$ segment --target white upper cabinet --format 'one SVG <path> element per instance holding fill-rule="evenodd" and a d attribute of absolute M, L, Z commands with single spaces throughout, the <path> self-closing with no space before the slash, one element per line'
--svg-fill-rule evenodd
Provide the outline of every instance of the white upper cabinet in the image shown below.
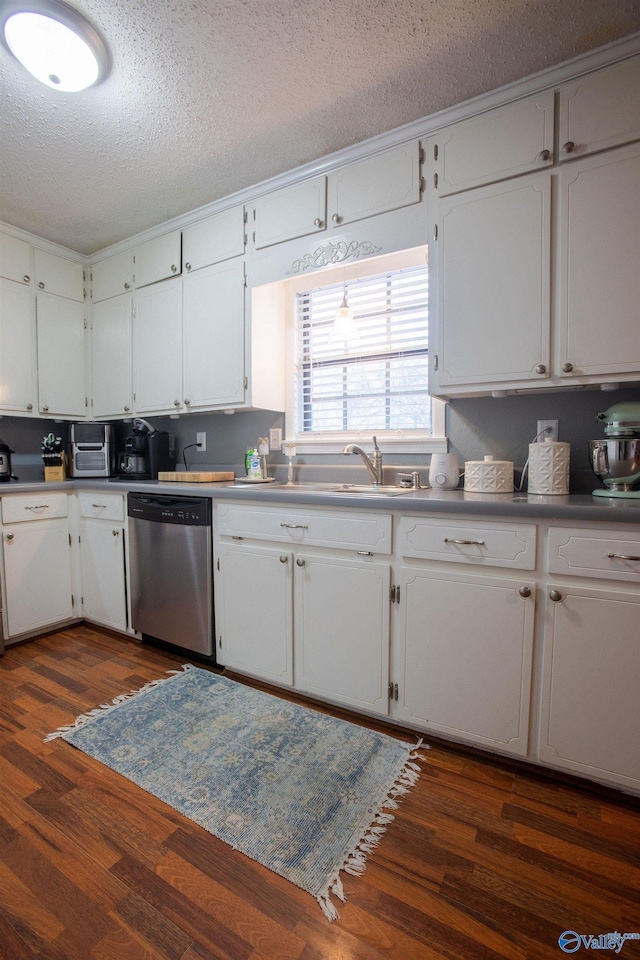
<path fill-rule="evenodd" d="M 550 175 L 542 173 L 471 191 L 442 200 L 439 205 L 437 250 L 438 270 L 438 289 L 436 349 L 432 362 L 440 387 L 520 381 L 542 381 L 548 376 L 550 352 Z"/>
<path fill-rule="evenodd" d="M 640 145 L 617 149 L 563 166 L 560 177 L 559 201 L 558 332 L 557 362 L 559 376 L 581 383 L 582 378 L 630 376 L 637 380 L 640 373 Z"/>
<path fill-rule="evenodd" d="M 32 276 L 31 246 L 26 242 L 7 234 L 0 234 L 0 276 L 24 284 L 30 284 Z"/>
<path fill-rule="evenodd" d="M 445 128 L 431 141 L 429 147 L 434 166 L 434 186 L 439 197 L 536 170 L 553 162 L 554 121 L 554 92 L 548 91 L 538 95 L 527 98 Z"/>
<path fill-rule="evenodd" d="M 95 263 L 91 268 L 92 294 L 92 302 L 96 303 L 129 291 L 133 285 L 133 253 L 128 251 Z"/>
<path fill-rule="evenodd" d="M 559 102 L 559 160 L 567 160 L 640 139 L 640 57 L 635 57 L 607 67 L 561 86 Z"/>
<path fill-rule="evenodd" d="M 326 225 L 326 177 L 319 176 L 312 179 L 297 183 L 261 197 L 256 201 L 253 214 L 254 224 L 254 246 L 258 249 L 323 230 Z"/>
<path fill-rule="evenodd" d="M 237 206 L 208 218 L 197 222 L 184 229 L 182 235 L 184 268 L 188 273 L 243 254 L 245 246 L 245 233 L 244 206 Z"/>
<path fill-rule="evenodd" d="M 135 294 L 133 300 L 134 313 L 133 320 L 133 375 L 135 412 L 142 415 L 179 412 L 182 408 L 182 282 L 166 282 Z"/>
<path fill-rule="evenodd" d="M 0 278 L 0 411 L 8 413 L 37 413 L 36 343 L 35 305 L 31 291 L 23 284 Z"/>
<path fill-rule="evenodd" d="M 82 263 L 64 258 L 39 249 L 35 247 L 35 278 L 37 290 L 76 301 L 83 302 L 85 298 L 84 267 Z"/>
<path fill-rule="evenodd" d="M 134 276 L 136 288 L 143 287 L 180 274 L 182 269 L 181 248 L 181 230 L 176 230 L 148 241 L 136 247 L 134 251 Z"/>
<path fill-rule="evenodd" d="M 131 295 L 107 299 L 92 306 L 91 316 L 92 414 L 96 419 L 130 416 L 133 410 L 132 397 L 132 315 Z"/>
<path fill-rule="evenodd" d="M 87 417 L 87 396 L 85 366 L 85 328 L 84 305 L 47 294 L 38 294 L 37 299 L 37 340 L 39 407 L 41 414 L 78 419 Z"/>
<path fill-rule="evenodd" d="M 419 202 L 421 198 L 420 157 L 420 143 L 415 141 L 339 169 L 328 176 L 328 219 L 331 226 L 336 227 Z"/>

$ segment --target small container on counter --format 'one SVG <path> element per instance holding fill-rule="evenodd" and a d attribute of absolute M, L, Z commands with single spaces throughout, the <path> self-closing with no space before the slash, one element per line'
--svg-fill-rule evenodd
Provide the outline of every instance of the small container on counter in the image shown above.
<path fill-rule="evenodd" d="M 514 463 L 511 461 L 497 460 L 492 456 L 486 455 L 482 461 L 466 461 L 465 468 L 464 489 L 469 492 L 494 494 L 499 493 L 512 493 L 514 489 Z"/>
<path fill-rule="evenodd" d="M 528 493 L 540 495 L 563 495 L 569 492 L 570 443 L 555 441 L 547 437 L 542 443 L 533 442 L 529 446 L 528 487 Z"/>

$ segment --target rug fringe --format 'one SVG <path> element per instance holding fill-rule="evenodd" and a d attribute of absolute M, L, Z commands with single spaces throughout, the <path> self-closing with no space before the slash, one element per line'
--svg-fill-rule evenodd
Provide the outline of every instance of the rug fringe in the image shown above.
<path fill-rule="evenodd" d="M 326 886 L 316 898 L 326 918 L 331 922 L 338 919 L 340 915 L 330 896 L 335 895 L 340 901 L 347 902 L 339 872 L 344 872 L 357 877 L 362 875 L 366 869 L 367 855 L 375 850 L 386 831 L 387 825 L 395 819 L 394 814 L 382 812 L 386 809 L 398 809 L 399 805 L 396 799 L 406 794 L 419 778 L 421 768 L 413 761 L 424 758 L 418 752 L 422 749 L 429 749 L 428 745 L 424 745 L 420 738 L 415 746 L 407 745 L 408 756 L 393 785 L 381 805 L 381 809 L 346 856 L 336 875 L 330 878 Z"/>
<path fill-rule="evenodd" d="M 128 694 L 122 694 L 117 696 L 109 703 L 102 704 L 84 714 L 77 717 L 73 723 L 62 726 L 45 737 L 43 742 L 49 742 L 59 738 L 63 738 L 70 733 L 95 718 L 113 710 L 122 704 L 156 687 L 184 674 L 188 670 L 195 669 L 193 665 L 185 662 L 180 669 L 167 671 L 169 675 L 149 682 L 139 689 L 132 691 Z"/>

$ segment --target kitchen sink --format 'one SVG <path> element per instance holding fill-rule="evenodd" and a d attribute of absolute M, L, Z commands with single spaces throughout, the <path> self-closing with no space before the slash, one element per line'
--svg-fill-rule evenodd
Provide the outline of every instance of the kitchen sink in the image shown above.
<path fill-rule="evenodd" d="M 395 485 L 386 485 L 374 486 L 370 484 L 343 484 L 332 488 L 330 492 L 338 493 L 353 494 L 368 496 L 396 496 L 412 492 L 410 488 Z"/>

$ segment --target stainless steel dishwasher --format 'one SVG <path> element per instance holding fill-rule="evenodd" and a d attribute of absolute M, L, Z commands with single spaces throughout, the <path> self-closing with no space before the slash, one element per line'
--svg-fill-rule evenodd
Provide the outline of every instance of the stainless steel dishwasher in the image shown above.
<path fill-rule="evenodd" d="M 215 658 L 213 622 L 212 543 L 211 502 L 209 498 L 172 496 L 130 492 L 128 496 L 128 507 L 132 626 L 148 641 L 160 641 L 190 650 L 205 657 Z"/>

